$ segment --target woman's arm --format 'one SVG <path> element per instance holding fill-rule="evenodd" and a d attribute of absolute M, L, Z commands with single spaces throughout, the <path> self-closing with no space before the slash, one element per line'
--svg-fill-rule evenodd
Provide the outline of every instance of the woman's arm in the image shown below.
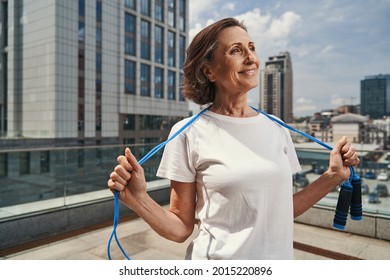
<path fill-rule="evenodd" d="M 344 137 L 338 141 L 331 152 L 330 156 L 329 167 L 327 171 L 319 177 L 319 178 L 304 189 L 294 194 L 293 198 L 294 208 L 294 217 L 297 217 L 305 212 L 326 195 L 333 190 L 339 185 L 343 183 L 350 175 L 350 166 L 357 166 L 359 162 L 358 154 L 353 146 L 348 142 L 346 137 Z"/>
<path fill-rule="evenodd" d="M 146 182 L 143 168 L 142 168 L 128 147 L 125 151 L 125 156 L 118 156 L 118 164 L 110 176 L 108 183 L 109 188 L 113 191 L 115 190 L 119 191 L 119 199 L 126 205 L 139 215 L 143 219 L 160 235 L 170 240 L 178 242 L 184 242 L 191 234 L 193 230 L 195 221 L 195 205 L 196 195 L 195 182 L 191 183 L 186 183 L 171 181 L 171 185 L 170 206 L 168 210 L 162 207 L 151 198 L 146 191 Z"/>

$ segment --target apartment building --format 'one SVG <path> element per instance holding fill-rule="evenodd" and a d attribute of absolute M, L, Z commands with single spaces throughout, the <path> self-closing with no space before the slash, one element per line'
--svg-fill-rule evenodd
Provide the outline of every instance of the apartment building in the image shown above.
<path fill-rule="evenodd" d="M 293 72 L 291 58 L 289 52 L 282 52 L 278 55 L 269 57 L 265 64 L 265 68 L 261 73 L 261 80 L 262 84 L 261 89 L 261 109 L 267 113 L 272 114 L 280 118 L 287 123 L 293 122 Z"/>

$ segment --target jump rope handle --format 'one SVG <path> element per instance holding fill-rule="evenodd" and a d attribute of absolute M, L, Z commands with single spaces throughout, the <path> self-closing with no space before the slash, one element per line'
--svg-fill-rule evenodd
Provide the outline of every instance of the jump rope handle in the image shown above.
<path fill-rule="evenodd" d="M 350 211 L 351 219 L 356 220 L 362 220 L 362 210 L 361 187 L 361 180 L 359 176 L 354 172 L 353 167 L 351 167 L 351 174 L 349 180 L 341 186 L 337 204 L 336 207 L 335 214 L 333 222 L 333 227 L 342 230 L 345 228 L 348 215 L 349 210 Z"/>
<path fill-rule="evenodd" d="M 352 220 L 362 220 L 362 202 L 361 183 L 361 179 L 355 172 L 350 176 L 352 176 L 351 181 L 353 188 L 352 196 L 350 206 L 350 215 Z"/>

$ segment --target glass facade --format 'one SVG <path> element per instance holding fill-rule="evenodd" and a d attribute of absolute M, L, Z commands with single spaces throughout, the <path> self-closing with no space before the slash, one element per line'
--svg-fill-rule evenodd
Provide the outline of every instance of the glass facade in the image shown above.
<path fill-rule="evenodd" d="M 176 98 L 176 73 L 174 71 L 170 71 L 169 69 L 168 74 L 168 100 L 175 100 Z"/>
<path fill-rule="evenodd" d="M 186 0 L 179 0 L 179 28 L 182 32 L 186 31 Z"/>
<path fill-rule="evenodd" d="M 136 18 L 135 16 L 128 13 L 125 13 L 125 54 L 127 55 L 136 56 Z"/>
<path fill-rule="evenodd" d="M 136 63 L 133 61 L 129 60 L 125 60 L 125 93 L 130 94 L 136 94 Z"/>
<path fill-rule="evenodd" d="M 136 0 L 125 0 L 125 7 L 131 9 L 136 10 Z"/>
<path fill-rule="evenodd" d="M 370 118 L 375 119 L 381 119 L 385 116 L 390 116 L 390 75 L 377 75 L 375 76 L 367 76 L 364 80 L 360 81 L 360 90 L 361 110 L 361 114 L 370 116 Z"/>
<path fill-rule="evenodd" d="M 141 0 L 141 13 L 146 16 L 150 16 L 150 0 Z"/>
<path fill-rule="evenodd" d="M 141 64 L 141 96 L 151 96 L 150 91 L 150 66 L 146 64 Z"/>
<path fill-rule="evenodd" d="M 163 22 L 164 20 L 164 0 L 155 0 L 155 19 L 158 21 Z"/>
<path fill-rule="evenodd" d="M 96 36 L 95 53 L 96 67 L 95 71 L 96 75 L 95 82 L 95 130 L 96 132 L 100 132 L 102 129 L 102 100 L 101 96 L 102 90 L 102 36 L 102 31 L 103 9 L 102 0 L 96 0 Z M 96 143 L 100 142 L 101 133 L 97 133 L 96 134 Z"/>
<path fill-rule="evenodd" d="M 0 2 L 0 136 L 6 135 L 7 127 L 7 102 L 8 98 L 7 89 L 7 79 L 8 75 L 7 68 L 7 61 L 8 57 L 7 52 L 1 50 L 7 47 L 8 43 L 8 2 Z M 1 158 L 0 163 L 1 165 Z M 0 173 L 1 175 L 1 168 Z"/>
<path fill-rule="evenodd" d="M 185 59 L 187 39 L 185 33 L 187 28 L 186 24 L 187 20 L 186 16 L 188 4 L 186 0 L 142 0 L 138 1 L 125 1 L 125 55 L 134 56 L 134 60 L 127 57 L 125 60 L 125 93 L 168 100 L 186 102 L 185 97 L 181 94 L 180 85 L 182 77 L 182 68 Z M 136 73 L 139 73 L 139 85 L 137 90 L 136 77 Z M 164 25 L 165 17 L 167 22 Z M 137 50 L 140 50 L 137 57 Z M 139 7 L 135 6 L 138 2 Z M 141 60 L 137 59 L 138 55 Z"/>
<path fill-rule="evenodd" d="M 78 123 L 77 125 L 79 133 L 78 134 L 78 139 L 79 143 L 82 143 L 84 136 L 83 134 L 85 129 L 85 104 L 84 100 L 85 96 L 85 0 L 79 0 L 78 21 L 79 30 L 78 31 Z"/>
<path fill-rule="evenodd" d="M 164 31 L 163 27 L 156 25 L 155 28 L 155 62 L 158 63 L 163 64 L 164 62 L 164 35 Z"/>
<path fill-rule="evenodd" d="M 176 27 L 176 0 L 167 0 L 168 2 L 168 25 L 171 27 Z"/>
<path fill-rule="evenodd" d="M 179 65 L 182 69 L 184 63 L 186 51 L 186 38 L 184 36 L 180 36 L 179 39 Z"/>
<path fill-rule="evenodd" d="M 151 29 L 150 27 L 151 25 L 149 21 L 141 20 L 141 58 L 145 59 L 150 60 L 150 55 L 151 37 Z"/>
<path fill-rule="evenodd" d="M 176 40 L 175 35 L 177 34 L 171 31 L 168 31 L 168 66 L 172 66 L 172 67 L 176 66 Z"/>
<path fill-rule="evenodd" d="M 155 98 L 160 98 L 160 99 L 164 98 L 164 69 L 157 67 L 155 69 Z"/>

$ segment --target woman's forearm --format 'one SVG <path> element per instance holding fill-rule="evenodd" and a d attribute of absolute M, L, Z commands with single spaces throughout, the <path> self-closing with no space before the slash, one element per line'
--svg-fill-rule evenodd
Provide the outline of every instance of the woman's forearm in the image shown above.
<path fill-rule="evenodd" d="M 328 171 L 323 174 L 316 180 L 302 190 L 298 192 L 293 195 L 294 211 L 294 218 L 297 217 L 305 212 L 309 209 L 320 200 L 344 181 L 343 179 L 334 173 Z"/>
<path fill-rule="evenodd" d="M 149 224 L 152 229 L 157 233 L 163 237 L 169 240 L 177 242 L 184 242 L 191 234 L 193 230 L 194 226 L 194 220 L 190 221 L 182 219 L 177 215 L 173 212 L 161 206 L 156 202 L 146 193 L 143 197 L 139 199 L 137 204 L 132 203 L 132 210 L 138 214 L 145 222 Z"/>

